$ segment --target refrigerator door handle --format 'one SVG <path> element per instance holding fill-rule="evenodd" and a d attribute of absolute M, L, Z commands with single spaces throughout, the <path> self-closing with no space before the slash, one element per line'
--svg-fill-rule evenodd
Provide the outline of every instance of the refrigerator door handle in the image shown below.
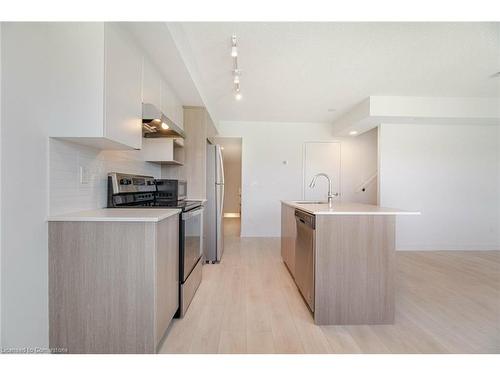
<path fill-rule="evenodd" d="M 223 243 L 224 230 L 223 225 L 224 225 L 223 220 L 224 196 L 224 184 L 217 184 L 217 192 L 216 197 L 216 202 L 217 218 L 216 217 L 217 222 L 216 229 L 217 227 L 216 244 L 216 260 L 219 261 L 221 260 L 222 253 L 224 249 L 223 248 L 224 244 Z"/>
<path fill-rule="evenodd" d="M 223 184 L 219 186 L 221 186 L 221 194 L 220 211 L 220 219 L 222 224 L 220 225 L 223 225 L 223 223 L 222 223 L 224 215 L 223 216 L 224 202 L 224 196 L 225 190 L 224 184 Z"/>
<path fill-rule="evenodd" d="M 220 175 L 217 181 L 219 183 L 224 184 L 224 173 L 223 158 L 222 151 L 220 146 L 219 145 L 216 149 L 217 151 L 218 163 L 220 174 Z"/>

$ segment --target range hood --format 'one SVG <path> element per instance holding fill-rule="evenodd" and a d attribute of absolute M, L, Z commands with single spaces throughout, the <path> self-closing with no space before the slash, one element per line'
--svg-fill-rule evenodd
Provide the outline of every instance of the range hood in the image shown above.
<path fill-rule="evenodd" d="M 143 136 L 147 138 L 158 138 L 163 137 L 178 138 L 180 137 L 185 138 L 185 132 L 178 126 L 153 104 L 149 103 L 142 103 L 142 110 Z"/>

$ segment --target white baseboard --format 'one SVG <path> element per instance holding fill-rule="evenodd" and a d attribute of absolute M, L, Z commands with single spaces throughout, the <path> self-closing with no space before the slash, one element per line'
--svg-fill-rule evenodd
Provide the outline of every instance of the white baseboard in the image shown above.
<path fill-rule="evenodd" d="M 431 245 L 427 244 L 398 244 L 396 247 L 396 251 L 475 251 L 473 250 L 482 251 L 495 251 L 500 250 L 500 244 L 461 244 L 457 244 L 447 243 L 445 244 L 435 244 Z"/>
<path fill-rule="evenodd" d="M 240 217 L 240 213 L 224 213 L 224 218 L 238 218 Z"/>

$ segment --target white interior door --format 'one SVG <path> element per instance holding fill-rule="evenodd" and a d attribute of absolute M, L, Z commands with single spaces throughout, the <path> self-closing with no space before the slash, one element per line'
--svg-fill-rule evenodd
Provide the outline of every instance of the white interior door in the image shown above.
<path fill-rule="evenodd" d="M 318 177 L 315 188 L 310 188 L 309 185 L 313 177 L 318 173 L 326 173 L 332 179 L 333 187 L 333 194 L 338 193 L 339 196 L 333 199 L 339 199 L 340 195 L 340 165 L 341 146 L 339 142 L 306 142 L 304 145 L 304 164 L 303 199 L 308 200 L 316 200 L 327 201 L 328 185 L 327 179 L 323 177 Z"/>

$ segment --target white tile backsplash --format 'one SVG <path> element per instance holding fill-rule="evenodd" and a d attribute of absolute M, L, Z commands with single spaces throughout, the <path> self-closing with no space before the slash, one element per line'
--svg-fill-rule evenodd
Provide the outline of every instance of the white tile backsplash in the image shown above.
<path fill-rule="evenodd" d="M 104 151 L 86 146 L 58 139 L 50 139 L 49 144 L 49 215 L 54 215 L 82 210 L 105 207 L 107 203 L 107 173 L 112 172 L 117 172 L 148 175 L 158 178 L 162 175 L 160 165 L 139 160 L 137 151 Z M 83 171 L 83 180 L 81 174 Z"/>

